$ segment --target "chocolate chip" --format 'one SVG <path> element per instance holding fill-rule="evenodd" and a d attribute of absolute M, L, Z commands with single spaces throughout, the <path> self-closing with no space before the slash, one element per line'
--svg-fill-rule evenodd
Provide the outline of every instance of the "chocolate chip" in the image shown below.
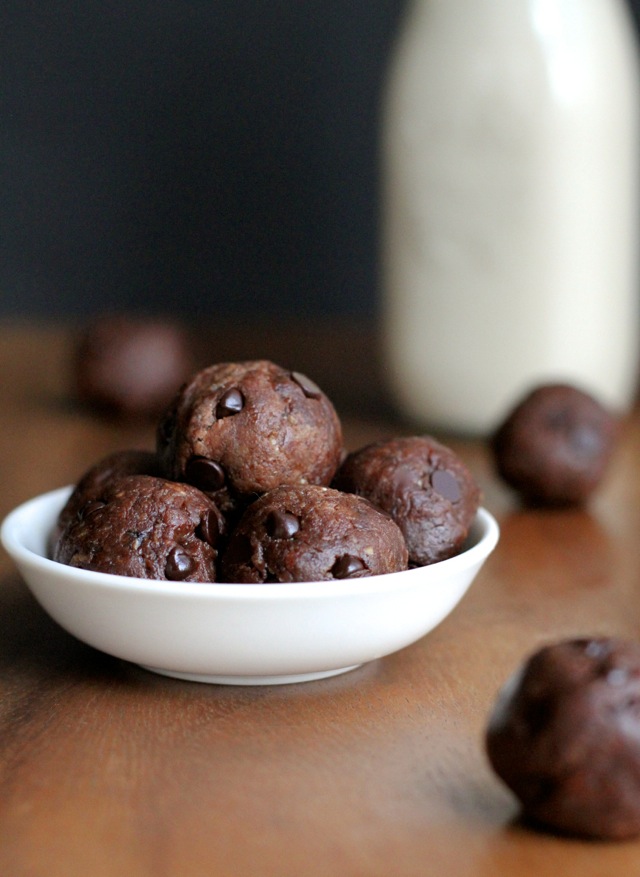
<path fill-rule="evenodd" d="M 300 521 L 296 516 L 289 512 L 275 509 L 270 512 L 265 521 L 265 527 L 269 536 L 275 539 L 282 539 L 289 538 L 296 534 L 300 528 Z"/>
<path fill-rule="evenodd" d="M 441 469 L 436 469 L 432 474 L 430 479 L 432 488 L 444 498 L 452 502 L 460 501 L 461 495 L 461 491 L 457 480 L 453 474 L 447 470 Z"/>
<path fill-rule="evenodd" d="M 219 419 L 239 413 L 243 409 L 245 401 L 242 393 L 236 388 L 232 388 L 225 392 L 220 399 L 216 408 L 216 415 Z"/>
<path fill-rule="evenodd" d="M 563 436 L 575 453 L 582 456 L 596 456 L 603 452 L 603 438 L 597 424 L 591 424 L 587 422 L 581 422 L 574 412 L 568 405 L 551 411 L 547 418 L 547 425 L 552 432 Z"/>
<path fill-rule="evenodd" d="M 596 457 L 602 453 L 604 445 L 603 437 L 596 428 L 582 424 L 574 427 L 570 432 L 569 439 L 571 445 L 577 454 L 587 457 Z"/>
<path fill-rule="evenodd" d="M 614 687 L 621 687 L 629 684 L 630 680 L 630 676 L 628 668 L 618 668 L 608 669 L 605 677 L 607 684 L 608 684 Z"/>
<path fill-rule="evenodd" d="M 222 529 L 222 522 L 218 513 L 213 509 L 204 514 L 196 531 L 196 535 L 212 547 L 216 547 L 220 537 Z"/>
<path fill-rule="evenodd" d="M 304 374 L 295 371 L 291 373 L 291 377 L 299 386 L 306 397 L 317 399 L 322 395 L 322 392 L 318 386 Z"/>
<path fill-rule="evenodd" d="M 343 579 L 352 577 L 356 577 L 362 574 L 367 568 L 362 559 L 356 556 L 348 554 L 344 554 L 337 558 L 331 570 L 335 579 Z"/>
<path fill-rule="evenodd" d="M 207 458 L 195 456 L 190 459 L 187 464 L 185 470 L 185 478 L 188 483 L 204 491 L 216 491 L 223 487 L 225 480 L 225 474 L 220 464 Z"/>
<path fill-rule="evenodd" d="M 194 561 L 181 546 L 174 546 L 168 554 L 165 567 L 165 574 L 167 579 L 173 581 L 180 581 L 185 580 L 194 569 Z"/>

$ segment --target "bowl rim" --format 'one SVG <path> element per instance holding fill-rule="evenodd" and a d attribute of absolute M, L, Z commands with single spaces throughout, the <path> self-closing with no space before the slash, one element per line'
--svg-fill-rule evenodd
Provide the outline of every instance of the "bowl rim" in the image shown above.
<path fill-rule="evenodd" d="M 444 574 L 448 577 L 479 564 L 490 555 L 498 543 L 500 531 L 496 518 L 482 505 L 478 509 L 472 525 L 479 535 L 472 545 L 453 557 L 425 566 L 389 573 L 345 580 L 259 584 L 175 582 L 124 576 L 72 567 L 53 560 L 25 545 L 22 536 L 27 521 L 44 506 L 51 506 L 52 521 L 56 517 L 74 486 L 67 486 L 42 493 L 23 502 L 6 515 L 0 526 L 0 542 L 18 567 L 25 565 L 46 575 L 77 582 L 83 581 L 85 585 L 95 584 L 108 589 L 180 597 L 195 597 L 211 600 L 226 598 L 254 600 L 277 599 L 306 597 L 316 599 L 379 592 L 410 587 L 419 579 L 422 586 L 428 586 L 428 579 L 437 580 Z M 45 542 L 49 533 L 42 533 Z"/>

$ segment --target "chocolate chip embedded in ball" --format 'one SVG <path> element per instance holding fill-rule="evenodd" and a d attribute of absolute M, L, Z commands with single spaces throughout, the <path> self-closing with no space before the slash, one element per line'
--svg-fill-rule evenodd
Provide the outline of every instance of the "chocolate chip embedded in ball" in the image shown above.
<path fill-rule="evenodd" d="M 333 483 L 334 487 L 366 497 L 375 505 L 391 515 L 404 534 L 412 564 L 425 565 L 450 557 L 461 550 L 479 505 L 480 492 L 471 472 L 455 452 L 428 436 L 412 436 L 377 442 L 349 454 L 340 467 Z"/>
<path fill-rule="evenodd" d="M 592 396 L 570 385 L 548 384 L 536 388 L 517 404 L 493 435 L 491 446 L 497 471 L 501 478 L 519 494 L 525 503 L 543 505 L 577 505 L 585 503 L 602 481 L 614 451 L 618 430 L 617 420 Z"/>
<path fill-rule="evenodd" d="M 224 519 L 212 501 L 200 491 L 190 486 L 146 475 L 130 475 L 111 479 L 100 493 L 100 499 L 90 499 L 67 524 L 58 538 L 53 555 L 55 560 L 68 565 L 90 570 L 148 579 L 199 582 L 214 582 L 217 577 L 216 564 L 221 537 L 225 531 Z"/>
<path fill-rule="evenodd" d="M 223 417 L 230 416 L 237 414 L 244 408 L 244 398 L 242 393 L 236 388 L 232 388 L 221 396 L 216 408 L 216 414 L 219 419 Z"/>
<path fill-rule="evenodd" d="M 331 402 L 315 383 L 299 372 L 292 372 L 266 360 L 216 364 L 200 371 L 182 388 L 163 418 L 158 429 L 157 447 L 164 471 L 169 478 L 186 481 L 212 494 L 221 507 L 233 506 L 234 498 L 255 496 L 282 484 L 329 484 L 340 461 L 342 450 L 342 434 L 340 422 Z"/>
<path fill-rule="evenodd" d="M 75 348 L 72 374 L 77 398 L 83 403 L 100 410 L 125 418 L 144 418 L 157 417 L 166 407 L 180 386 L 192 372 L 193 364 L 187 337 L 182 327 L 170 320 L 136 318 L 125 316 L 103 316 L 87 325 L 79 338 Z"/>
<path fill-rule="evenodd" d="M 402 533 L 392 519 L 363 498 L 317 485 L 285 485 L 268 492 L 249 506 L 231 536 L 221 564 L 223 579 L 228 582 L 248 583 L 320 581 L 342 580 L 398 571 L 407 568 L 408 554 Z"/>
<path fill-rule="evenodd" d="M 565 640 L 542 648 L 524 662 L 499 695 L 487 728 L 486 742 L 489 761 L 498 775 L 520 800 L 525 816 L 542 826 L 552 830 L 584 837 L 602 839 L 626 839 L 640 834 L 640 644 L 609 638 Z"/>
<path fill-rule="evenodd" d="M 333 577 L 337 579 L 342 579 L 358 577 L 367 569 L 365 561 L 360 557 L 353 554 L 346 553 L 338 556 L 331 569 Z"/>
<path fill-rule="evenodd" d="M 189 483 L 208 493 L 215 493 L 219 491 L 224 487 L 226 479 L 225 473 L 221 465 L 214 461 L 202 456 L 195 455 L 187 460 L 184 471 L 184 480 Z"/>

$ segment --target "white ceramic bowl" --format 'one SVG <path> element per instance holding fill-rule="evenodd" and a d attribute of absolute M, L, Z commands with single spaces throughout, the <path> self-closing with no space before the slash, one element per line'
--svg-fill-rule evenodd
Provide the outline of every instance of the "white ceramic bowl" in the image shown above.
<path fill-rule="evenodd" d="M 252 585 L 176 583 L 146 580 L 80 570 L 53 561 L 47 558 L 47 545 L 55 520 L 71 489 L 63 488 L 34 498 L 15 509 L 4 520 L 0 534 L 4 546 L 42 607 L 67 631 L 93 647 L 162 674 L 196 681 L 232 684 L 271 684 L 312 680 L 340 673 L 403 648 L 432 630 L 454 608 L 497 543 L 500 534 L 495 520 L 484 508 L 479 510 L 464 553 L 433 565 L 392 574 L 332 582 Z"/>

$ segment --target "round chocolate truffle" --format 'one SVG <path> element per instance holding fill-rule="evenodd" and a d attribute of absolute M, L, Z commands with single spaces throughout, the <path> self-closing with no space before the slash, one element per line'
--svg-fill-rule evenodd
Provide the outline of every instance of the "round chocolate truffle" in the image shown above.
<path fill-rule="evenodd" d="M 546 384 L 536 388 L 518 403 L 493 435 L 491 444 L 497 471 L 501 478 L 519 494 L 524 502 L 533 505 L 578 505 L 584 503 L 600 483 L 612 456 L 617 435 L 617 420 L 594 397 L 572 386 L 563 384 Z"/>
<path fill-rule="evenodd" d="M 212 500 L 192 486 L 144 475 L 130 475 L 112 479 L 98 497 L 88 500 L 61 533 L 54 550 L 54 560 L 83 569 L 148 579 L 197 582 L 215 582 L 219 539 L 224 530 L 224 520 Z"/>
<path fill-rule="evenodd" d="M 158 416 L 164 411 L 178 389 L 194 369 L 186 332 L 174 322 L 157 319 L 144 320 L 125 316 L 105 316 L 97 319 L 85 328 L 76 346 L 73 373 L 77 398 L 83 403 L 119 417 L 142 419 Z"/>
<path fill-rule="evenodd" d="M 258 360 L 213 365 L 197 373 L 181 390 L 159 425 L 157 447 L 166 477 L 190 483 L 212 495 L 223 509 L 234 505 L 234 497 L 254 497 L 282 484 L 329 484 L 339 463 L 342 450 L 341 425 L 332 403 L 312 381 L 302 374 L 289 371 L 269 361 Z"/>
<path fill-rule="evenodd" d="M 506 685 L 499 696 L 488 725 L 486 739 L 489 760 L 497 774 L 521 801 L 524 815 L 540 825 L 562 833 L 598 839 L 625 839 L 640 834 L 640 644 L 608 638 L 565 640 L 540 649 L 527 660 Z"/>
<path fill-rule="evenodd" d="M 407 568 L 408 555 L 402 532 L 391 519 L 363 498 L 316 485 L 296 486 L 285 485 L 267 492 L 247 508 L 231 536 L 222 560 L 223 581 L 245 583 L 327 581 L 368 576 L 398 571 Z"/>
<path fill-rule="evenodd" d="M 429 436 L 411 436 L 376 442 L 349 454 L 340 467 L 333 483 L 334 487 L 366 497 L 376 506 L 388 513 L 398 525 L 405 536 L 411 565 L 425 565 L 451 557 L 461 550 L 477 511 L 480 499 L 480 491 L 469 469 L 454 451 Z"/>
<path fill-rule="evenodd" d="M 143 475 L 160 476 L 160 471 L 157 457 L 154 452 L 136 449 L 116 451 L 101 459 L 83 473 L 59 515 L 57 524 L 58 534 L 80 511 L 89 501 L 99 499 L 101 494 L 112 480 L 125 475 Z"/>

